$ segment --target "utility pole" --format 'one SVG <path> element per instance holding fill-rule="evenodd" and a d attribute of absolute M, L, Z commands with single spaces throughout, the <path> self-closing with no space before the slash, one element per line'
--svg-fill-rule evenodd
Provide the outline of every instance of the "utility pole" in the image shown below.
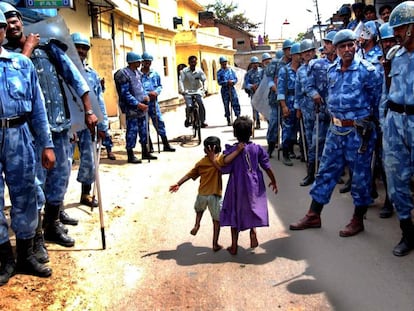
<path fill-rule="evenodd" d="M 321 23 L 319 11 L 318 5 L 318 1 L 316 0 L 314 0 L 316 8 L 317 22 L 319 31 L 320 39 L 320 45 L 322 45 L 322 36 Z"/>
<path fill-rule="evenodd" d="M 142 20 L 141 5 L 140 0 L 137 0 L 138 14 L 139 21 L 138 26 L 138 30 L 140 33 L 142 48 L 142 52 L 144 52 L 146 51 L 145 44 L 144 27 Z"/>

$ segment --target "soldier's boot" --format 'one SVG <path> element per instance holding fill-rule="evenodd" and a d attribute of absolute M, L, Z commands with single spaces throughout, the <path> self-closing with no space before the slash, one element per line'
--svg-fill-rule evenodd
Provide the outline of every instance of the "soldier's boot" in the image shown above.
<path fill-rule="evenodd" d="M 272 157 L 272 154 L 276 147 L 276 143 L 274 142 L 270 142 L 269 141 L 268 146 L 267 152 L 270 158 Z"/>
<path fill-rule="evenodd" d="M 324 205 L 314 200 L 312 200 L 311 205 L 307 213 L 304 218 L 300 219 L 298 222 L 290 224 L 290 230 L 302 230 L 312 228 L 320 228 L 321 226 L 321 220 L 320 215 Z"/>
<path fill-rule="evenodd" d="M 315 163 L 313 162 L 308 164 L 307 175 L 302 181 L 300 184 L 300 186 L 307 186 L 312 184 L 315 179 Z"/>
<path fill-rule="evenodd" d="M 282 151 L 283 155 L 283 164 L 287 166 L 293 166 L 293 162 L 291 160 L 289 156 L 289 150 L 285 148 L 284 147 Z"/>
<path fill-rule="evenodd" d="M 128 158 L 127 162 L 129 163 L 138 164 L 142 162 L 141 160 L 136 157 L 135 156 L 133 150 L 134 149 L 127 149 L 127 154 Z"/>
<path fill-rule="evenodd" d="M 353 216 L 349 224 L 347 224 L 345 228 L 341 230 L 340 229 L 339 235 L 342 237 L 348 237 L 356 235 L 361 232 L 364 231 L 364 225 L 363 220 L 368 208 L 367 206 L 358 206 L 360 207 L 355 207 Z"/>
<path fill-rule="evenodd" d="M 149 152 L 146 144 L 141 144 L 142 152 L 142 159 L 152 160 L 156 160 L 157 158 L 157 157 L 153 155 Z"/>
<path fill-rule="evenodd" d="M 231 117 L 226 117 L 227 121 L 227 125 L 230 126 L 232 125 L 230 118 Z"/>
<path fill-rule="evenodd" d="M 16 267 L 16 271 L 20 273 L 38 276 L 41 277 L 50 277 L 52 273 L 52 269 L 47 265 L 43 263 L 39 263 L 35 257 L 33 253 L 33 239 L 16 239 L 16 250 L 17 256 Z"/>
<path fill-rule="evenodd" d="M 41 213 L 39 209 L 38 216 L 38 224 L 35 235 L 33 241 L 33 251 L 34 255 L 38 262 L 42 263 L 46 263 L 49 262 L 49 258 L 47 250 L 45 246 L 42 228 Z"/>
<path fill-rule="evenodd" d="M 45 240 L 54 243 L 67 247 L 71 247 L 75 245 L 75 240 L 68 235 L 60 224 L 59 217 L 59 213 L 61 208 L 61 204 L 57 205 L 46 203 L 45 207 L 44 222 L 44 236 Z"/>
<path fill-rule="evenodd" d="M 414 226 L 412 221 L 411 218 L 407 218 L 409 219 L 404 219 L 400 220 L 400 227 L 402 231 L 402 238 L 399 243 L 395 246 L 393 250 L 393 254 L 396 256 L 403 256 L 407 255 L 411 252 L 410 251 L 414 249 Z"/>
<path fill-rule="evenodd" d="M 0 245 L 0 286 L 7 284 L 9 280 L 16 272 L 16 265 L 13 253 L 12 247 L 10 241 L 8 241 Z"/>
<path fill-rule="evenodd" d="M 170 146 L 169 142 L 166 136 L 161 136 L 162 141 L 164 148 L 163 146 L 163 151 L 168 152 L 175 152 L 176 150 Z"/>
<path fill-rule="evenodd" d="M 91 184 L 88 184 L 82 183 L 81 194 L 80 203 L 87 206 L 92 207 L 90 208 L 98 207 L 98 203 L 97 199 L 93 197 L 90 193 L 92 187 Z M 62 209 L 60 213 L 60 221 L 65 224 L 72 225 L 76 225 L 78 224 L 78 220 L 72 218 Z"/>
<path fill-rule="evenodd" d="M 394 209 L 392 204 L 389 198 L 388 193 L 386 193 L 384 204 L 380 211 L 379 216 L 381 218 L 390 218 L 393 214 Z"/>
<path fill-rule="evenodd" d="M 151 136 L 148 136 L 149 140 L 148 143 L 149 141 L 149 152 L 152 153 L 154 152 L 153 142 L 152 141 Z"/>

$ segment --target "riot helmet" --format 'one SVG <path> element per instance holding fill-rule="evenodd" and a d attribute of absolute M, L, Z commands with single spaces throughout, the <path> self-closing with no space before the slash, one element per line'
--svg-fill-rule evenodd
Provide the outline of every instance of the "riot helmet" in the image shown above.
<path fill-rule="evenodd" d="M 323 39 L 324 41 L 328 41 L 332 43 L 333 40 L 337 32 L 338 31 L 333 30 L 331 31 L 329 31 Z"/>
<path fill-rule="evenodd" d="M 300 54 L 301 52 L 300 47 L 300 43 L 295 42 L 295 43 L 292 44 L 291 49 L 291 55 Z"/>
<path fill-rule="evenodd" d="M 283 50 L 279 50 L 281 49 L 277 50 L 275 54 L 276 54 L 276 58 L 279 59 L 281 59 L 284 55 Z"/>
<path fill-rule="evenodd" d="M 76 33 L 72 33 L 71 36 L 72 40 L 75 45 L 83 45 L 88 47 L 89 48 L 91 47 L 90 42 L 88 38 L 82 34 L 78 32 L 74 32 Z"/>
<path fill-rule="evenodd" d="M 394 33 L 393 29 L 388 22 L 383 24 L 382 24 L 379 29 L 380 35 L 380 39 L 382 40 L 394 38 Z"/>
<path fill-rule="evenodd" d="M 219 61 L 220 64 L 224 62 L 227 62 L 227 58 L 224 56 L 220 56 Z"/>
<path fill-rule="evenodd" d="M 272 58 L 270 54 L 266 52 L 264 53 L 263 53 L 261 58 L 263 63 L 263 61 L 264 61 Z"/>
<path fill-rule="evenodd" d="M 251 64 L 255 63 L 259 63 L 259 61 L 258 57 L 254 56 L 253 55 L 250 59 L 250 62 Z"/>
<path fill-rule="evenodd" d="M 414 1 L 406 1 L 402 3 L 401 3 L 395 7 L 392 11 L 389 19 L 389 23 L 392 28 L 395 28 L 400 26 L 409 24 L 414 23 Z"/>
<path fill-rule="evenodd" d="M 153 56 L 149 53 L 145 51 L 142 55 L 142 59 L 145 61 L 151 61 L 153 60 Z"/>
<path fill-rule="evenodd" d="M 17 17 L 22 20 L 22 16 L 19 10 L 18 10 L 12 5 L 10 3 L 1 1 L 0 4 L 0 9 L 3 13 L 6 19 L 16 16 Z"/>
<path fill-rule="evenodd" d="M 283 50 L 287 48 L 291 48 L 294 42 L 292 40 L 288 39 L 286 39 L 283 43 L 282 50 L 283 48 Z"/>
<path fill-rule="evenodd" d="M 314 50 L 315 48 L 313 41 L 310 39 L 305 39 L 300 42 L 300 52 L 302 53 L 310 50 Z"/>
<path fill-rule="evenodd" d="M 133 52 L 128 52 L 126 58 L 126 60 L 128 64 L 137 62 L 141 62 L 143 60 L 140 54 Z"/>

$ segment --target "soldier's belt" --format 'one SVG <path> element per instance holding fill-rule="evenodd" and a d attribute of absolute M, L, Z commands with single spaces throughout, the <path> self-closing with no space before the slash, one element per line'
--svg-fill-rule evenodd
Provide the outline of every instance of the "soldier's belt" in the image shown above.
<path fill-rule="evenodd" d="M 343 120 L 333 117 L 332 118 L 332 123 L 337 126 L 342 127 L 351 127 L 355 125 L 355 121 L 353 120 Z"/>
<path fill-rule="evenodd" d="M 414 106 L 412 105 L 398 104 L 394 102 L 389 100 L 387 104 L 389 109 L 392 111 L 400 113 L 405 113 L 408 115 L 414 115 Z"/>
<path fill-rule="evenodd" d="M 23 124 L 27 121 L 27 117 L 25 116 L 15 116 L 17 117 L 5 118 L 1 118 L 0 121 L 0 127 L 3 128 L 10 128 L 17 127 Z"/>

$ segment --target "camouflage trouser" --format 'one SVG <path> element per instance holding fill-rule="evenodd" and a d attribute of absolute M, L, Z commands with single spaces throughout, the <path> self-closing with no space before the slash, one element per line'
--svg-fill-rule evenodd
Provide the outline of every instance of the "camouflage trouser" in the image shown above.
<path fill-rule="evenodd" d="M 319 169 L 314 183 L 311 188 L 310 193 L 311 197 L 316 201 L 322 204 L 328 204 L 333 190 L 343 171 L 345 166 L 347 166 L 352 169 L 353 173 L 351 193 L 355 207 L 367 206 L 372 202 L 371 193 L 371 179 L 372 181 L 371 166 L 372 155 L 375 143 L 376 135 L 374 130 L 368 140 L 367 150 L 363 153 L 357 153 L 362 141 L 360 136 L 354 127 L 338 127 L 332 124 L 328 131 L 322 156 Z"/>
<path fill-rule="evenodd" d="M 91 134 L 88 128 L 77 132 L 78 140 L 78 146 L 80 154 L 80 163 L 77 177 L 77 181 L 83 184 L 92 184 L 95 180 L 95 162 L 93 156 L 93 146 Z"/>
<path fill-rule="evenodd" d="M 412 178 L 414 174 L 414 115 L 401 114 L 393 111 L 388 111 L 383 126 L 383 155 L 384 165 L 387 181 L 388 194 L 396 209 L 400 220 L 411 218 L 411 212 L 414 208 L 414 204 L 411 190 Z"/>
<path fill-rule="evenodd" d="M 57 133 L 58 132 L 52 132 L 52 137 L 54 145 L 54 151 L 56 159 L 54 167 L 49 170 L 43 168 L 40 161 L 41 155 L 41 150 L 38 149 L 37 177 L 39 184 L 37 199 L 38 199 L 38 207 L 41 208 L 45 202 L 45 201 L 53 205 L 59 205 L 63 203 L 69 182 L 71 167 L 70 159 L 72 154 L 72 145 L 69 138 L 68 130 Z"/>
<path fill-rule="evenodd" d="M 126 149 L 131 149 L 135 148 L 138 134 L 139 134 L 139 142 L 144 145 L 147 144 L 147 125 L 145 117 L 136 117 L 134 118 L 127 118 L 126 123 L 127 128 L 126 129 Z"/>
<path fill-rule="evenodd" d="M 1 149 L 0 156 L 0 190 L 2 197 L 0 200 L 0 244 L 7 242 L 9 240 L 8 227 L 8 223 L 4 213 L 4 191 L 5 181 L 8 187 L 11 204 L 12 206 L 10 211 L 11 227 L 18 239 L 29 239 L 34 236 L 37 223 L 36 184 L 35 185 L 36 167 L 36 154 L 32 139 L 33 138 L 26 124 L 19 127 L 3 129 L 0 132 Z"/>
<path fill-rule="evenodd" d="M 225 117 L 228 118 L 230 117 L 230 101 L 233 110 L 236 117 L 240 116 L 240 106 L 237 93 L 235 89 L 233 87 L 229 89 L 230 88 L 223 88 L 222 86 L 221 91 L 221 95 L 224 107 L 225 113 Z M 231 91 L 231 95 L 230 97 L 230 93 Z"/>
<path fill-rule="evenodd" d="M 279 125 L 279 108 L 280 110 L 278 103 L 270 103 L 269 101 L 270 109 L 270 114 L 268 128 L 266 136 L 267 140 L 267 142 L 278 143 Z"/>
<path fill-rule="evenodd" d="M 165 137 L 166 136 L 166 132 L 165 125 L 161 111 L 158 103 L 156 102 L 150 102 L 148 112 L 151 119 L 154 127 L 157 132 L 161 137 Z"/>
<path fill-rule="evenodd" d="M 290 113 L 288 117 L 284 118 L 282 116 L 282 141 L 283 149 L 289 149 L 292 145 L 295 140 L 296 142 L 296 139 L 298 127 L 296 115 L 296 112 L 293 106 L 293 100 L 287 100 L 286 103 L 289 109 Z"/>

